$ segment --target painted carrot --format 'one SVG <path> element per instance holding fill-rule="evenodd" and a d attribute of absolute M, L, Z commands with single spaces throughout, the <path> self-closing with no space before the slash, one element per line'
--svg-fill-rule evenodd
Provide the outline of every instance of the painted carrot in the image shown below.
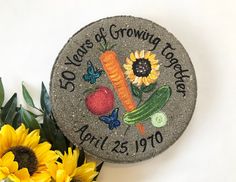
<path fill-rule="evenodd" d="M 116 52 L 111 50 L 107 50 L 107 48 L 103 47 L 103 52 L 100 56 L 99 58 L 107 75 L 111 82 L 123 106 L 128 113 L 136 108 L 136 104 L 129 89 L 129 87 L 126 80 L 116 53 Z M 136 126 L 141 134 L 144 134 L 144 127 L 141 123 L 137 123 Z"/>

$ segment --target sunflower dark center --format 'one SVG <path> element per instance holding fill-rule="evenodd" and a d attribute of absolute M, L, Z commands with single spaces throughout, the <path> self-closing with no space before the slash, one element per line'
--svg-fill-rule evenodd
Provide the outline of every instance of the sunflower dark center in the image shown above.
<path fill-rule="evenodd" d="M 133 64 L 132 66 L 134 74 L 139 77 L 146 77 L 150 74 L 151 70 L 151 65 L 149 60 L 142 58 L 140 59 L 136 59 L 136 60 Z"/>
<path fill-rule="evenodd" d="M 37 167 L 38 163 L 37 158 L 35 154 L 30 148 L 22 146 L 17 146 L 15 147 L 11 147 L 7 152 L 11 151 L 13 153 L 15 157 L 15 160 L 16 162 L 17 160 L 19 169 L 26 168 L 28 169 L 30 175 L 37 171 Z"/>

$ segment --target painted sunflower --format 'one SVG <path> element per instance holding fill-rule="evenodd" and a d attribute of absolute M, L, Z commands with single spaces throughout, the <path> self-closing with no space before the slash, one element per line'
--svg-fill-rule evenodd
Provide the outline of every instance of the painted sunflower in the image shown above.
<path fill-rule="evenodd" d="M 55 152 L 50 150 L 51 146 L 48 142 L 39 143 L 40 137 L 39 130 L 35 130 L 29 133 L 28 128 L 27 130 L 23 124 L 15 130 L 12 126 L 8 125 L 3 126 L 0 131 L 0 179 L 8 178 L 14 182 L 23 181 L 21 182 L 28 181 L 36 181 L 45 182 L 50 180 L 50 175 L 47 168 L 46 164 L 51 162 L 55 162 L 58 157 Z"/>
<path fill-rule="evenodd" d="M 157 56 L 149 51 L 146 51 L 146 53 L 143 49 L 142 51 L 135 51 L 135 53 L 132 52 L 130 55 L 130 58 L 126 58 L 126 64 L 123 65 L 126 70 L 126 72 L 125 73 L 132 83 L 138 85 L 136 86 L 141 86 L 143 83 L 146 87 L 147 86 L 156 81 L 160 74 L 158 61 L 155 57 Z"/>
<path fill-rule="evenodd" d="M 88 182 L 92 182 L 94 178 L 99 174 L 96 170 L 96 163 L 94 162 L 89 162 L 77 167 L 77 163 L 79 155 L 79 151 L 78 149 L 72 150 L 69 146 L 67 154 L 65 151 L 64 155 L 59 151 L 57 151 L 57 155 L 58 153 L 60 160 L 61 158 L 61 162 L 51 163 L 48 166 L 49 171 L 52 177 L 55 182 L 67 182 L 71 181 Z"/>

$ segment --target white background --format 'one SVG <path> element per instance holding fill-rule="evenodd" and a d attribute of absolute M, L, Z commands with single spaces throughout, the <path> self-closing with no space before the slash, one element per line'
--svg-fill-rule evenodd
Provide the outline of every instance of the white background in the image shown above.
<path fill-rule="evenodd" d="M 99 182 L 223 182 L 236 182 L 236 176 L 236 58 L 236 1 L 230 0 L 164 0 L 160 1 L 156 0 L 66 0 L 42 0 L 38 1 L 26 0 L 0 0 L 0 75 L 3 79 L 8 98 L 14 91 L 19 93 L 20 100 L 22 103 L 21 88 L 21 81 L 25 81 L 26 85 L 35 99 L 39 101 L 39 96 L 41 81 L 48 85 L 52 66 L 57 55 L 69 38 L 78 30 L 89 23 L 104 17 L 116 15 L 131 15 L 149 19 L 165 27 L 177 37 L 187 50 L 191 58 L 195 68 L 198 81 L 198 96 L 196 110 L 188 128 L 180 139 L 169 149 L 155 158 L 137 164 L 122 165 L 106 163 L 99 178 Z"/>

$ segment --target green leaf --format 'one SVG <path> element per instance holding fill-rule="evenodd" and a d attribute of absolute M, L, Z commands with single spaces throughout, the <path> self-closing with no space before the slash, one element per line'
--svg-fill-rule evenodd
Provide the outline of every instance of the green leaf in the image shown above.
<path fill-rule="evenodd" d="M 42 127 L 42 124 L 40 124 L 40 142 L 44 142 L 47 141 L 45 133 Z"/>
<path fill-rule="evenodd" d="M 131 86 L 131 90 L 134 96 L 140 98 L 142 97 L 142 91 L 136 86 L 132 84 L 130 84 Z"/>
<path fill-rule="evenodd" d="M 57 130 L 55 134 L 55 140 L 53 144 L 51 145 L 53 145 L 53 149 L 55 150 L 59 150 L 63 153 L 65 151 L 67 151 L 67 140 L 63 134 L 60 130 Z"/>
<path fill-rule="evenodd" d="M 16 129 L 17 128 L 19 127 L 22 122 L 22 118 L 20 112 L 17 112 L 17 113 L 14 118 L 12 123 L 12 127 Z"/>
<path fill-rule="evenodd" d="M 0 117 L 0 129 L 4 124 L 1 119 Z"/>
<path fill-rule="evenodd" d="M 51 111 L 51 105 L 49 95 L 43 82 L 42 83 L 41 96 L 40 100 L 42 109 L 44 110 L 46 114 L 50 115 Z"/>
<path fill-rule="evenodd" d="M 2 109 L 1 118 L 4 123 L 12 124 L 14 118 L 16 113 L 17 101 L 17 94 L 15 93 L 6 104 Z"/>
<path fill-rule="evenodd" d="M 1 107 L 4 101 L 4 89 L 1 78 L 0 76 L 0 107 Z"/>
<path fill-rule="evenodd" d="M 104 163 L 103 161 L 102 163 L 101 163 L 96 167 L 96 171 L 100 173 L 101 170 Z M 93 179 L 93 181 L 97 181 L 96 180 L 99 174 Z"/>
<path fill-rule="evenodd" d="M 28 91 L 22 82 L 22 88 L 23 96 L 27 104 L 31 106 L 31 107 L 35 107 L 33 100 Z"/>
<path fill-rule="evenodd" d="M 54 143 L 55 141 L 55 134 L 57 130 L 55 122 L 50 118 L 50 116 L 45 114 L 43 120 L 42 128 L 43 128 L 47 141 L 51 142 L 49 143 Z"/>
<path fill-rule="evenodd" d="M 77 167 L 78 167 L 84 164 L 85 160 L 85 154 L 83 148 L 80 150 L 79 157 L 77 163 Z"/>
<path fill-rule="evenodd" d="M 30 131 L 37 129 L 40 129 L 40 126 L 38 122 L 28 111 L 23 108 L 21 108 L 20 113 L 21 113 L 22 121 L 25 125 L 26 127 L 30 129 Z"/>
<path fill-rule="evenodd" d="M 12 126 L 16 129 L 17 128 L 21 125 L 22 122 L 23 124 L 23 118 L 22 114 L 24 113 L 24 109 L 28 114 L 30 114 L 32 118 L 36 118 L 38 116 L 36 115 L 30 111 L 27 110 L 22 108 L 21 104 L 20 107 L 17 107 L 17 111 L 15 116 L 13 120 Z"/>
<path fill-rule="evenodd" d="M 28 110 L 26 110 L 32 117 L 37 118 L 39 116 L 41 115 L 38 115 Z"/>
<path fill-rule="evenodd" d="M 58 128 L 56 124 L 56 122 L 53 118 L 46 114 L 45 113 L 43 122 L 42 127 L 43 130 L 45 135 L 45 139 L 51 143 L 54 150 L 60 150 L 62 152 L 67 151 L 67 147 L 69 146 L 69 142 L 65 136 L 63 134 Z"/>
<path fill-rule="evenodd" d="M 23 120 L 21 114 L 22 110 L 21 112 L 22 107 L 20 106 L 21 107 L 17 108 L 17 112 L 13 120 L 12 125 L 15 129 L 19 127 Z"/>
<path fill-rule="evenodd" d="M 153 83 L 147 86 L 143 86 L 142 85 L 141 90 L 146 93 L 154 91 L 156 87 L 156 83 Z"/>

